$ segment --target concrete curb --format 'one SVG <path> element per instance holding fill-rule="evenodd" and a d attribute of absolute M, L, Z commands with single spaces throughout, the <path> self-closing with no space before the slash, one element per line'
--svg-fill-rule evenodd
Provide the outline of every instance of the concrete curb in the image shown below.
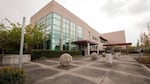
<path fill-rule="evenodd" d="M 150 72 L 150 68 L 149 68 L 143 64 L 141 64 L 146 70 Z"/>

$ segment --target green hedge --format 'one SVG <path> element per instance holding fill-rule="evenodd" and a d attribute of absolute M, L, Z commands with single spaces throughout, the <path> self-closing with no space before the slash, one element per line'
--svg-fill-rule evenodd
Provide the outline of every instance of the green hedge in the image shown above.
<path fill-rule="evenodd" d="M 52 58 L 56 57 L 60 57 L 60 55 L 64 53 L 68 53 L 73 56 L 75 55 L 79 55 L 80 54 L 79 51 L 57 51 L 43 50 L 33 50 L 31 53 L 31 60 L 37 60 L 41 58 L 41 57 Z"/>
<path fill-rule="evenodd" d="M 0 71 L 0 84 L 24 84 L 25 78 L 25 73 L 24 69 L 21 69 L 13 67 L 3 67 L 5 68 L 1 68 Z"/>
<path fill-rule="evenodd" d="M 144 48 L 143 51 L 145 53 L 150 54 L 150 48 L 148 47 L 149 48 Z"/>

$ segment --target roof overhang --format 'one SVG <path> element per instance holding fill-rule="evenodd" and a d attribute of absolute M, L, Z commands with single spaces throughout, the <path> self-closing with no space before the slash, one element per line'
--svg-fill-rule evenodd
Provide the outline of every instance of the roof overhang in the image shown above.
<path fill-rule="evenodd" d="M 101 36 L 99 36 L 101 40 L 102 39 L 105 41 L 107 41 L 107 39 Z"/>
<path fill-rule="evenodd" d="M 113 44 L 105 44 L 102 46 L 119 46 L 128 45 L 132 45 L 132 43 L 115 43 Z"/>
<path fill-rule="evenodd" d="M 72 42 L 72 43 L 80 45 L 89 43 L 91 45 L 97 45 L 99 44 L 93 41 L 87 40 L 80 40 L 76 41 Z"/>

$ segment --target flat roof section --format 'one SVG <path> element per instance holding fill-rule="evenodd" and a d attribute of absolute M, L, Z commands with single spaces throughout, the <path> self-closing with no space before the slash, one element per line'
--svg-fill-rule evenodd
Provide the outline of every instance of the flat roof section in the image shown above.
<path fill-rule="evenodd" d="M 106 44 L 102 46 L 115 46 L 128 45 L 132 45 L 132 43 L 116 43 L 112 44 Z"/>
<path fill-rule="evenodd" d="M 79 45 L 81 44 L 85 44 L 90 43 L 90 45 L 97 45 L 99 44 L 93 41 L 87 40 L 79 40 L 77 41 L 71 42 Z"/>

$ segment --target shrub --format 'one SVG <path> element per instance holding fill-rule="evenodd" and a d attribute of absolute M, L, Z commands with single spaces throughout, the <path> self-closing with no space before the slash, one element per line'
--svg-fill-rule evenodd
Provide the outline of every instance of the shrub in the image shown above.
<path fill-rule="evenodd" d="M 25 78 L 25 73 L 24 69 L 17 68 L 13 67 L 3 67 L 5 68 L 1 68 L 0 71 L 0 84 L 24 84 Z"/>
<path fill-rule="evenodd" d="M 150 64 L 150 57 L 143 57 L 139 58 L 135 58 L 139 63 L 148 64 Z"/>
<path fill-rule="evenodd" d="M 41 60 L 46 60 L 47 58 L 48 57 L 42 56 L 38 59 Z"/>
<path fill-rule="evenodd" d="M 58 57 L 56 58 L 60 57 L 60 55 L 64 53 L 68 53 L 72 56 L 79 55 L 80 54 L 79 51 L 57 51 L 43 50 L 33 50 L 31 53 L 31 60 L 39 60 L 39 58 L 41 58 L 43 56 L 47 58 L 55 58 Z"/>
<path fill-rule="evenodd" d="M 150 48 L 148 47 L 149 48 L 144 48 L 143 51 L 145 53 L 150 54 Z"/>

